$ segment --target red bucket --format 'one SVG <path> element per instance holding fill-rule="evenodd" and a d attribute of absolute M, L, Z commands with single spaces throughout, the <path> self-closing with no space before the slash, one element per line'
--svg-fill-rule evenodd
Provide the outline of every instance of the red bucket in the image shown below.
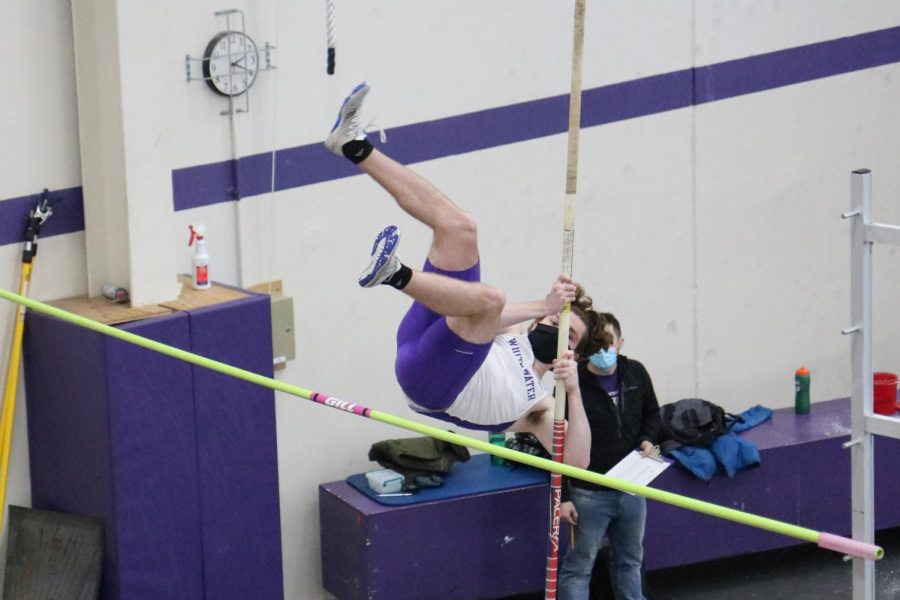
<path fill-rule="evenodd" d="M 874 372 L 874 411 L 876 414 L 889 415 L 893 415 L 897 409 L 898 376 L 896 374 L 884 372 Z"/>

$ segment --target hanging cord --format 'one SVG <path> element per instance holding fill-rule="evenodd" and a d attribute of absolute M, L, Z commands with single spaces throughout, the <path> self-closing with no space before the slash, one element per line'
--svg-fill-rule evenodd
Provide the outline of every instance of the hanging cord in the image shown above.
<path fill-rule="evenodd" d="M 274 254 L 274 240 L 278 238 L 274 233 L 275 222 L 274 213 L 274 197 L 277 190 L 277 149 L 278 113 L 278 69 L 275 70 L 272 76 L 271 94 L 272 102 L 271 148 L 270 189 L 268 195 L 268 209 L 267 222 L 265 223 L 266 235 L 257 235 L 258 248 L 257 256 L 266 258 L 266 264 L 264 269 L 260 268 L 260 273 L 264 273 L 264 279 L 267 283 L 267 293 L 271 296 L 273 292 L 272 269 Z M 278 48 L 279 42 L 280 2 L 275 3 L 275 31 L 274 46 Z M 262 225 L 264 219 L 260 218 L 258 222 Z M 262 226 L 259 231 L 262 233 Z"/>
<path fill-rule="evenodd" d="M 335 51 L 335 27 L 336 13 L 335 0 L 326 0 L 327 52 L 327 75 L 333 75 L 335 71 L 335 62 L 336 58 Z"/>
<path fill-rule="evenodd" d="M 238 135 L 234 97 L 229 94 L 228 101 L 228 109 L 230 148 L 233 180 L 234 186 L 232 196 L 234 200 L 234 217 L 236 261 L 236 278 L 238 287 L 244 287 L 244 277 L 242 244 L 241 194 L 240 161 Z"/>

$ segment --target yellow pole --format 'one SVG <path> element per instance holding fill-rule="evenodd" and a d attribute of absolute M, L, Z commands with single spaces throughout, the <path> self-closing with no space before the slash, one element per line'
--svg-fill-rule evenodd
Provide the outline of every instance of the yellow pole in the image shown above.
<path fill-rule="evenodd" d="M 29 309 L 122 341 L 235 378 L 312 401 L 336 409 L 453 443 L 462 445 L 510 460 L 598 485 L 640 495 L 650 499 L 809 542 L 814 542 L 823 548 L 872 560 L 882 559 L 884 553 L 882 548 L 873 545 L 810 529 L 657 489 L 644 486 L 527 454 L 427 425 L 419 423 L 313 391 L 170 346 L 16 294 L 0 288 L 0 298 L 24 305 Z"/>
<path fill-rule="evenodd" d="M 12 433 L 18 384 L 18 376 L 21 359 L 21 346 L 24 330 L 25 305 L 18 304 L 16 308 L 16 315 L 14 332 L 11 346 L 2 411 L 0 418 L 0 535 L 2 535 L 6 505 L 5 500 L 11 451 Z M 22 268 L 20 295 L 27 298 L 32 268 L 32 262 L 24 262 Z"/>
<path fill-rule="evenodd" d="M 10 352 L 0 423 L 0 536 L 3 531 L 4 518 L 6 511 L 6 497 L 16 400 L 18 387 L 18 377 L 21 360 L 21 349 L 24 330 L 25 304 L 17 304 L 14 331 Z M 29 290 L 34 258 L 37 252 L 37 239 L 42 225 L 54 210 L 48 205 L 48 190 L 44 189 L 38 204 L 29 214 L 26 222 L 25 243 L 22 255 L 22 269 L 20 287 L 20 296 L 27 298 Z"/>

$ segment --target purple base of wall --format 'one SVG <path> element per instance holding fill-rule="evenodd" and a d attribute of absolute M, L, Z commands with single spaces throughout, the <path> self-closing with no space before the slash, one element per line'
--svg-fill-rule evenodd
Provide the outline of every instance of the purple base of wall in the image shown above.
<path fill-rule="evenodd" d="M 549 486 L 544 484 L 401 507 L 381 506 L 342 481 L 319 486 L 323 587 L 341 600 L 436 598 L 462 600 L 496 598 L 543 589 L 547 538 Z M 849 437 L 849 400 L 841 399 L 813 404 L 810 415 L 796 415 L 791 408 L 776 410 L 771 420 L 741 434 L 758 445 L 762 464 L 731 479 L 722 474 L 705 483 L 679 467 L 668 468 L 653 484 L 660 489 L 814 529 L 846 536 L 850 535 L 850 453 L 841 446 Z M 645 566 L 652 570 L 799 544 L 797 540 L 657 502 L 649 502 L 645 544 Z M 880 484 L 900 470 L 900 440 L 876 438 L 876 525 L 879 529 L 900 525 L 900 486 Z"/>

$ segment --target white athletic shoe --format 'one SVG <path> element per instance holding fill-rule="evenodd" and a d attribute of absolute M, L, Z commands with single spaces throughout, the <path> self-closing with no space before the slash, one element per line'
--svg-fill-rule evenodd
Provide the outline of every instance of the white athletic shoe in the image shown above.
<path fill-rule="evenodd" d="M 388 226 L 378 234 L 374 242 L 369 261 L 358 277 L 359 285 L 366 288 L 373 287 L 382 283 L 396 273 L 400 268 L 401 264 L 399 258 L 395 253 L 400 239 L 400 230 L 394 226 Z"/>
<path fill-rule="evenodd" d="M 366 134 L 365 127 L 360 124 L 359 115 L 362 103 L 370 88 L 366 82 L 362 82 L 355 87 L 345 99 L 338 114 L 330 133 L 325 142 L 325 146 L 335 154 L 342 155 L 342 148 L 348 141 L 365 139 Z"/>

